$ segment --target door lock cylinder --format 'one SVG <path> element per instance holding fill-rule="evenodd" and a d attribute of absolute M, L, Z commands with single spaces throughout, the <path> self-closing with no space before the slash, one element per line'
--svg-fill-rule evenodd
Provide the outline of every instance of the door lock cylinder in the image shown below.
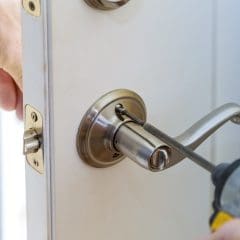
<path fill-rule="evenodd" d="M 175 165 L 187 157 L 191 159 L 199 165 L 212 173 L 215 166 L 193 151 L 218 129 L 230 120 L 234 123 L 240 124 L 240 105 L 233 103 L 229 103 L 222 106 L 213 111 L 175 138 L 169 136 L 146 121 L 146 108 L 144 103 L 140 96 L 133 92 L 125 89 L 119 89 L 111 92 L 105 95 L 93 104 L 82 119 L 77 136 L 77 147 L 80 158 L 92 166 L 97 167 L 107 167 L 115 164 L 127 157 L 135 162 L 144 168 L 154 172 L 162 171 Z"/>

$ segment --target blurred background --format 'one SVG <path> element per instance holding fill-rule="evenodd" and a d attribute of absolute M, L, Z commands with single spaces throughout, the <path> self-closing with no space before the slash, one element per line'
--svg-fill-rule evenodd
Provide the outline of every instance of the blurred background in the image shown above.
<path fill-rule="evenodd" d="M 23 123 L 17 120 L 15 113 L 7 113 L 0 110 L 0 229 L 1 227 L 0 236 L 0 240 L 26 240 L 26 208 L 25 185 L 25 159 L 22 153 L 22 149 Z"/>

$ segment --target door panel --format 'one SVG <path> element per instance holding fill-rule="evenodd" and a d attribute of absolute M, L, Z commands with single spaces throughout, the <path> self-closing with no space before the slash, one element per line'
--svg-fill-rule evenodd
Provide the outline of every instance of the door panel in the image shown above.
<path fill-rule="evenodd" d="M 117 88 L 128 88 L 137 92 L 146 100 L 149 120 L 160 128 L 173 135 L 178 134 L 208 111 L 211 105 L 211 53 L 212 41 L 211 36 L 212 6 L 209 1 L 144 1 L 132 1 L 123 8 L 113 12 L 104 12 L 93 10 L 80 1 L 60 1 L 52 1 L 52 40 L 53 72 L 54 144 L 55 148 L 54 157 L 56 219 L 55 219 L 57 239 L 160 239 L 193 239 L 202 233 L 207 232 L 207 227 L 209 212 L 209 175 L 188 161 L 162 174 L 153 174 L 141 169 L 129 160 L 125 160 L 117 166 L 107 169 L 95 169 L 87 166 L 78 158 L 75 147 L 76 134 L 81 118 L 90 105 L 104 93 Z M 207 157 L 209 152 L 209 144 L 202 147 L 202 153 Z"/>
<path fill-rule="evenodd" d="M 65 1 L 42 1 L 42 15 L 38 18 L 33 18 L 23 13 L 25 50 L 24 48 L 25 90 L 25 103 L 31 104 L 43 113 L 44 121 L 44 139 L 45 173 L 40 176 L 27 165 L 28 219 L 28 238 L 39 240 L 48 239 L 61 240 L 66 239 L 109 240 L 132 239 L 137 240 L 154 239 L 196 239 L 203 234 L 208 234 L 208 223 L 211 195 L 209 174 L 187 160 L 177 166 L 162 173 L 150 173 L 126 159 L 116 166 L 106 169 L 96 169 L 86 165 L 78 156 L 75 145 L 78 126 L 84 114 L 93 102 L 108 91 L 118 88 L 127 88 L 135 91 L 142 96 L 146 103 L 149 121 L 172 136 L 176 136 L 211 110 L 213 106 L 225 101 L 226 92 L 222 90 L 227 81 L 225 77 L 219 78 L 226 67 L 217 64 L 222 58 L 219 52 L 224 47 L 217 41 L 220 31 L 223 37 L 226 31 L 215 28 L 217 23 L 223 16 L 217 18 L 215 1 L 182 0 L 158 1 L 131 0 L 126 6 L 114 11 L 100 11 L 92 9 L 81 0 Z M 206 157 L 218 156 L 220 152 L 217 138 L 217 145 L 213 146 L 209 140 L 197 151 Z M 231 137 L 239 144 L 239 140 L 233 133 Z M 231 150 L 224 148 L 227 156 Z M 34 42 L 28 41 L 34 34 Z M 37 87 L 38 91 L 32 91 L 32 87 Z M 36 28 L 40 35 L 35 35 Z M 31 58 L 34 51 L 36 58 Z"/>
<path fill-rule="evenodd" d="M 239 43 L 238 39 L 240 38 L 240 29 L 237 25 L 237 22 L 239 22 L 239 16 L 240 2 L 235 0 L 229 1 L 219 1 L 217 8 L 217 31 L 216 48 L 217 52 L 216 71 L 216 76 L 217 80 L 216 83 L 217 95 L 216 97 L 218 105 L 223 104 L 225 102 L 240 102 L 239 86 L 240 82 L 239 80 L 240 72 L 240 50 Z M 217 140 L 216 159 L 219 162 L 229 159 L 229 161 L 239 158 L 240 154 L 239 142 L 236 140 L 239 139 L 239 133 L 233 125 L 230 124 L 223 129 L 223 130 L 219 132 Z"/>

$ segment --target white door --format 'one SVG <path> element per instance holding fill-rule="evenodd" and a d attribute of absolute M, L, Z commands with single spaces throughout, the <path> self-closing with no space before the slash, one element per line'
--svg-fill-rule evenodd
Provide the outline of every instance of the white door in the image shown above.
<path fill-rule="evenodd" d="M 118 88 L 126 88 L 137 92 L 145 101 L 148 114 L 148 121 L 172 136 L 176 136 L 214 108 L 224 103 L 233 101 L 239 103 L 240 49 L 238 42 L 240 31 L 238 25 L 240 13 L 240 2 L 236 0 L 211 1 L 207 0 L 131 0 L 124 6 L 113 11 L 104 11 L 91 8 L 82 0 L 36 0 L 23 2 L 30 8 L 30 13 L 23 9 L 23 20 L 25 104 L 31 105 L 43 115 L 44 169 L 41 175 L 26 163 L 28 221 L 28 240 L 74 240 L 78 239 L 93 240 L 122 240 L 197 239 L 209 231 L 208 223 L 211 203 L 211 186 L 209 174 L 188 160 L 162 173 L 151 173 L 127 159 L 112 167 L 104 169 L 98 169 L 87 165 L 78 157 L 76 146 L 76 136 L 81 119 L 92 103 L 104 94 Z M 230 124 L 215 138 L 205 143 L 197 151 L 213 162 L 233 160 L 240 156 L 239 143 L 240 129 Z"/>

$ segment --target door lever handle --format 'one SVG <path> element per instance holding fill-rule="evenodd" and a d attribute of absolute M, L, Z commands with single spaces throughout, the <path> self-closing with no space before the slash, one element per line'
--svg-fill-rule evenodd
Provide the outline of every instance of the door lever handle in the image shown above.
<path fill-rule="evenodd" d="M 84 0 L 90 7 L 101 10 L 114 10 L 119 8 L 123 6 L 130 1 L 128 0 Z"/>
<path fill-rule="evenodd" d="M 152 171 L 162 171 L 178 163 L 187 157 L 187 152 L 180 152 L 174 147 L 174 143 L 178 143 L 191 151 L 195 149 L 218 129 L 230 120 L 234 123 L 240 124 L 240 106 L 234 103 L 230 103 L 223 105 L 206 116 L 180 135 L 175 138 L 170 137 L 146 122 L 146 112 L 144 103 L 140 96 L 133 92 L 128 90 L 115 90 L 105 95 L 96 102 L 92 106 L 85 115 L 80 125 L 77 138 L 77 147 L 80 157 L 89 164 L 96 167 L 107 167 L 116 164 L 126 156 L 141 166 Z M 211 163 L 205 162 L 204 167 L 210 171 L 215 167 Z M 204 163 L 202 160 L 200 164 Z"/>
<path fill-rule="evenodd" d="M 226 122 L 231 121 L 236 124 L 240 124 L 240 107 L 238 104 L 232 103 L 227 103 L 216 109 L 200 120 L 187 130 L 176 138 L 177 141 L 190 148 L 193 150 L 197 148 L 198 146 L 218 129 L 226 123 Z"/>

